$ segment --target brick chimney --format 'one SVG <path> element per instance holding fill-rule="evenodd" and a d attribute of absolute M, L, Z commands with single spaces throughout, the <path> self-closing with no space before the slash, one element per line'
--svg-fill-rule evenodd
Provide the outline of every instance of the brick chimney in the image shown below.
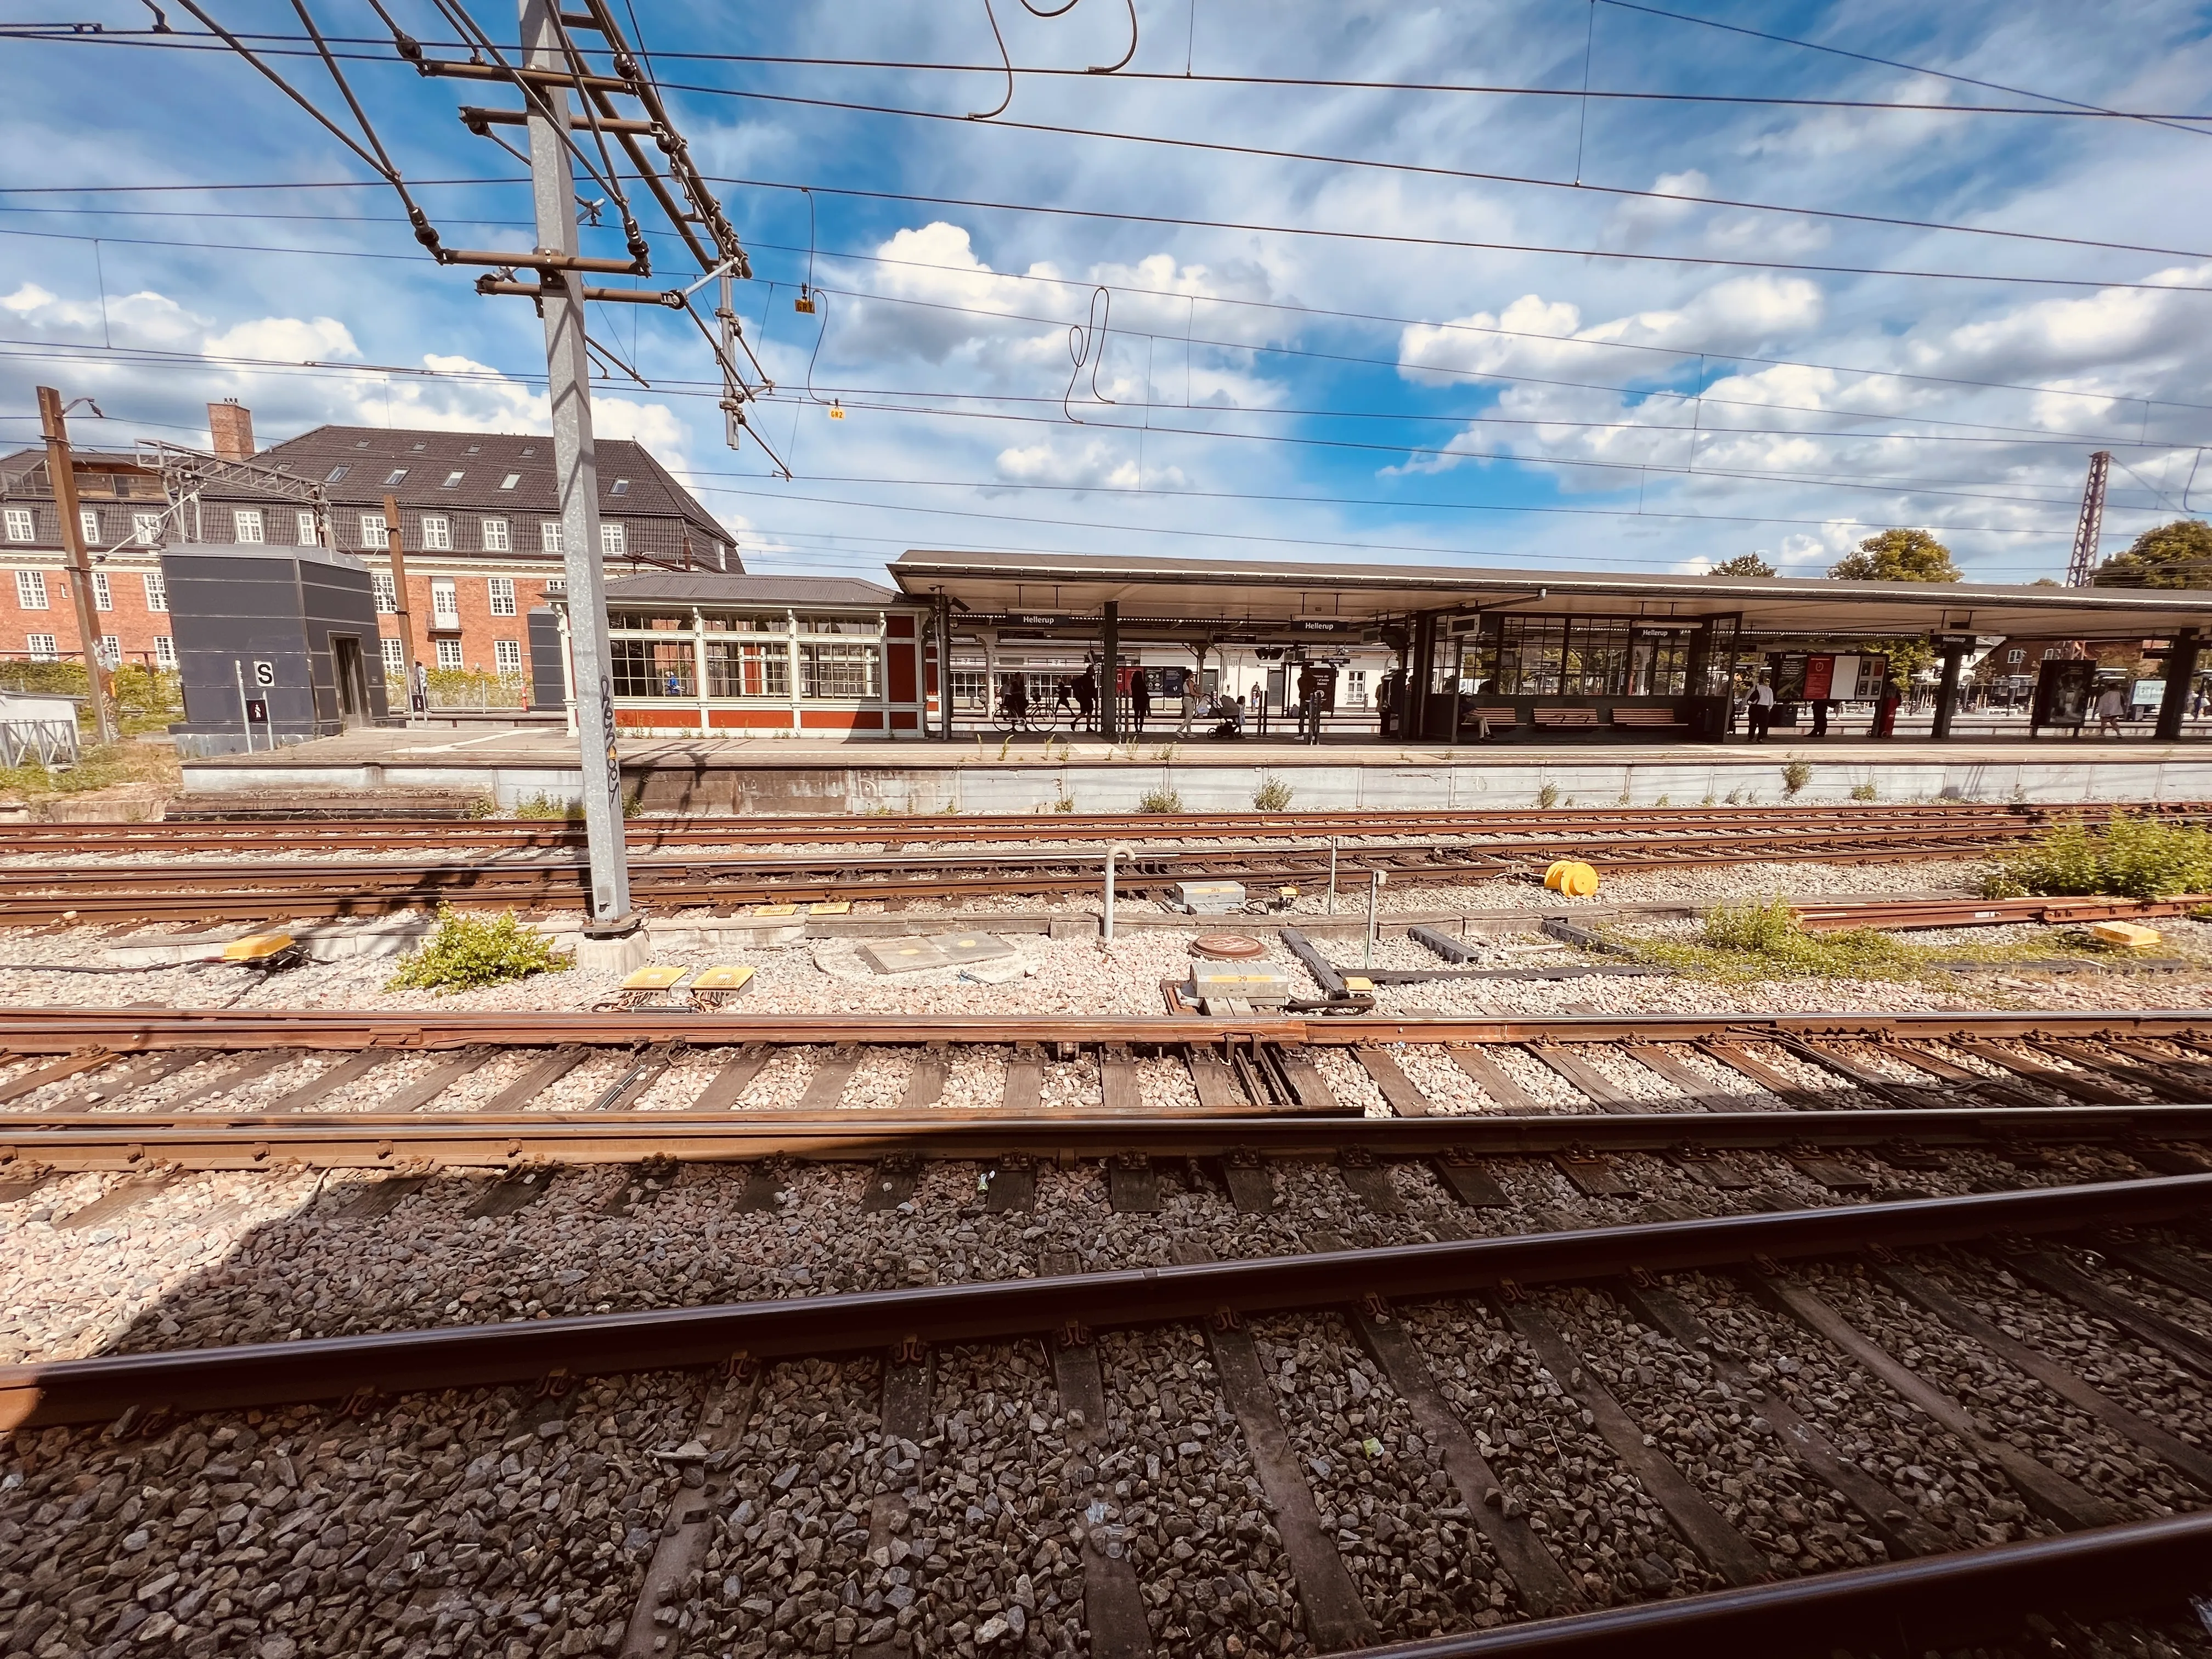
<path fill-rule="evenodd" d="M 241 460 L 252 457 L 255 448 L 251 411 L 231 398 L 207 405 L 213 452 L 225 459 Z"/>

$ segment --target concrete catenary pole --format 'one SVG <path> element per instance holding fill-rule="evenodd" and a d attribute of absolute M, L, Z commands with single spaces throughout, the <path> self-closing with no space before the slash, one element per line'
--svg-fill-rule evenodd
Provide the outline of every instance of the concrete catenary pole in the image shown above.
<path fill-rule="evenodd" d="M 592 428 L 580 273 L 546 266 L 541 273 L 551 419 L 576 700 L 591 881 L 588 933 L 617 936 L 634 931 L 617 750 Z M 548 80 L 530 103 L 527 120 L 538 252 L 572 259 L 580 252 L 571 156 L 556 125 L 568 120 L 569 101 L 566 88 Z M 559 75 L 569 73 L 554 0 L 520 0 L 526 67 Z"/>
<path fill-rule="evenodd" d="M 100 659 L 89 556 L 82 532 L 71 449 L 67 437 L 64 402 L 58 390 L 40 386 L 36 392 L 63 546 L 69 562 L 74 608 L 96 727 L 100 743 L 114 743 L 121 735 L 111 702 L 106 666 Z"/>

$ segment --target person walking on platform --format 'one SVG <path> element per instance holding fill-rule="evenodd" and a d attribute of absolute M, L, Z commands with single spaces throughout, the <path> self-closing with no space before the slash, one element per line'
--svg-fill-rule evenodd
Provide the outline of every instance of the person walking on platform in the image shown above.
<path fill-rule="evenodd" d="M 1776 695 L 1770 678 L 1763 675 L 1752 690 L 1747 709 L 1751 742 L 1763 742 L 1767 739 L 1772 723 L 1776 704 Z"/>
<path fill-rule="evenodd" d="M 2094 707 L 2100 738 L 2108 734 L 2116 738 L 2121 738 L 2120 721 L 2127 711 L 2125 694 L 2117 683 L 2106 684 L 2098 696 Z"/>
<path fill-rule="evenodd" d="M 1141 735 L 1148 720 L 1151 709 L 1151 693 L 1146 671 L 1140 665 L 1130 671 L 1130 689 L 1132 703 L 1133 732 Z"/>
<path fill-rule="evenodd" d="M 1188 738 L 1198 713 L 1198 684 L 1195 675 L 1187 672 L 1182 679 L 1180 702 L 1180 718 L 1177 732 L 1178 737 Z"/>
<path fill-rule="evenodd" d="M 1091 724 L 1097 696 L 1097 683 L 1090 666 L 1086 664 L 1083 670 L 1073 681 L 1072 689 L 1077 707 L 1079 726 L 1088 727 Z"/>

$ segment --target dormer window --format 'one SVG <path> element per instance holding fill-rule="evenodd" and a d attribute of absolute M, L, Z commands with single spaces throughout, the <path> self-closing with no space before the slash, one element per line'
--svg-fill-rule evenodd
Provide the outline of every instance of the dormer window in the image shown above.
<path fill-rule="evenodd" d="M 349 464 L 340 464 L 332 467 L 326 476 L 325 484 L 334 484 L 342 481 L 350 470 Z"/>
<path fill-rule="evenodd" d="M 447 473 L 441 488 L 450 489 L 458 487 L 465 474 L 459 470 Z"/>
<path fill-rule="evenodd" d="M 617 496 L 625 495 L 629 492 L 630 482 L 628 478 L 617 478 L 611 486 L 610 492 L 611 495 Z"/>
<path fill-rule="evenodd" d="M 392 469 L 384 481 L 384 487 L 392 488 L 401 483 L 407 475 L 408 469 L 404 467 Z"/>
<path fill-rule="evenodd" d="M 423 451 L 426 447 L 426 441 L 417 441 L 412 445 L 412 450 L 416 452 Z"/>
<path fill-rule="evenodd" d="M 521 475 L 518 473 L 510 473 L 506 475 L 499 487 L 503 491 L 514 489 L 519 483 Z"/>

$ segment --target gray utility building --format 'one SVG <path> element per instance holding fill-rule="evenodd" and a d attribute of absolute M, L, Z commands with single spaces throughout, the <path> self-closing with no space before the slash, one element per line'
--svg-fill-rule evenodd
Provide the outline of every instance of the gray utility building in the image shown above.
<path fill-rule="evenodd" d="M 204 757 L 300 743 L 387 720 L 389 705 L 369 569 L 360 557 L 318 547 L 199 544 L 167 549 L 161 559 L 186 717 L 170 727 L 182 755 Z"/>

